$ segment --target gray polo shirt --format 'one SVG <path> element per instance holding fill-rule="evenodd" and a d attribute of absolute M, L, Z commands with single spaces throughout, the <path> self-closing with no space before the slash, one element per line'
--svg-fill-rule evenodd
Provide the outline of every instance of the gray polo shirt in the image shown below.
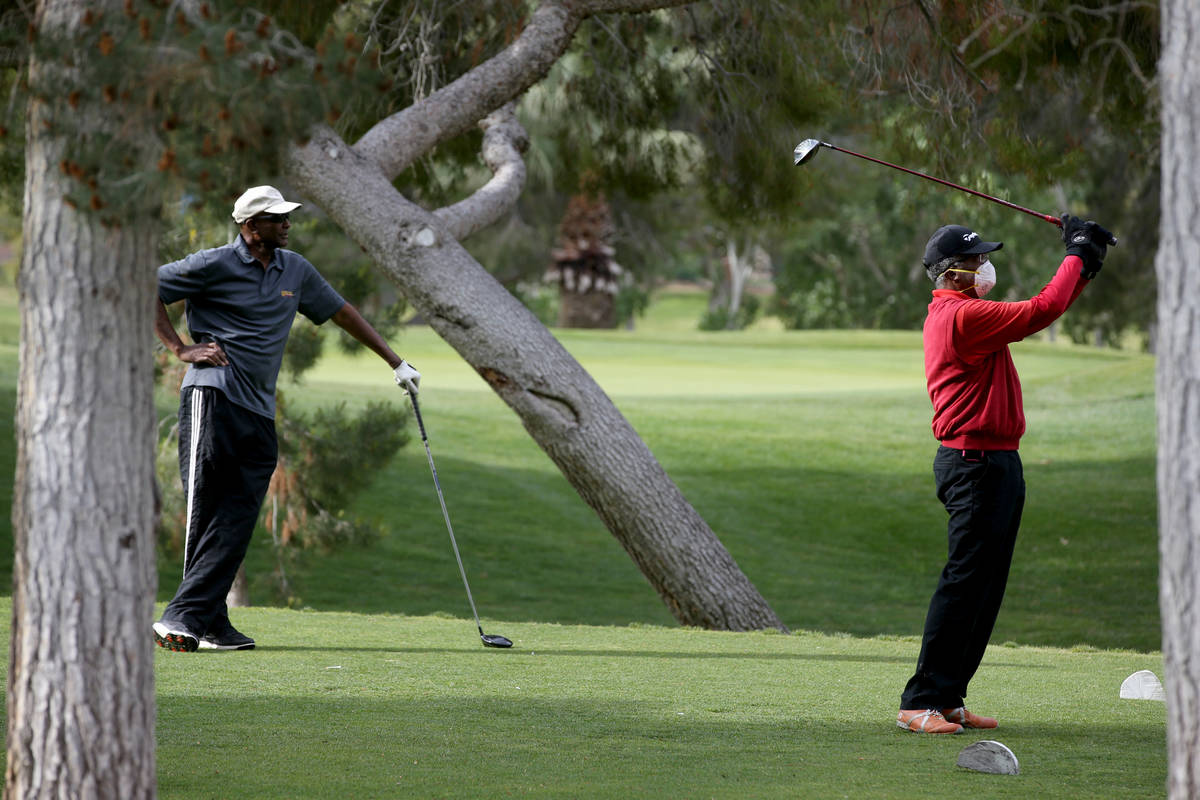
<path fill-rule="evenodd" d="M 232 244 L 194 253 L 184 259 L 158 267 L 158 294 L 165 305 L 184 299 L 187 325 L 194 343 L 217 341 L 230 359 L 227 367 L 190 364 L 182 386 L 208 386 L 220 389 L 232 403 L 274 419 L 276 382 L 286 343 L 297 311 L 316 324 L 324 323 L 346 303 L 303 256 L 288 250 L 276 250 L 266 270 L 250 253 L 240 234 Z"/>

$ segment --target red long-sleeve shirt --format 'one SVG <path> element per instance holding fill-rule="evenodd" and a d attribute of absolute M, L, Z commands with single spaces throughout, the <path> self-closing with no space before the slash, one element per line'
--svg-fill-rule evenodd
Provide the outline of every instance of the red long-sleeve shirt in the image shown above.
<path fill-rule="evenodd" d="M 1045 328 L 1064 313 L 1089 281 L 1080 276 L 1082 261 L 1076 256 L 1066 256 L 1052 279 L 1034 298 L 1019 302 L 1001 302 L 973 298 L 954 290 L 934 290 L 923 333 L 927 386 L 934 410 L 932 428 L 935 437 L 946 446 L 957 449 L 1016 450 L 1025 428 L 1020 382 L 1007 345 Z"/>

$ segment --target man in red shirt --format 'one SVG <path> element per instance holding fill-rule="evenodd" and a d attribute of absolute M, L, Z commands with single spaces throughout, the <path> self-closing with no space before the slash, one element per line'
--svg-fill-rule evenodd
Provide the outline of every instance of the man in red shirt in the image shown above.
<path fill-rule="evenodd" d="M 902 696 L 896 725 L 912 732 L 950 734 L 969 728 L 996 728 L 996 720 L 974 714 L 963 707 L 968 684 L 980 665 L 1003 598 L 1025 498 L 1025 483 L 1017 446 L 1025 427 L 1020 383 L 1007 345 L 1042 330 L 1063 314 L 1101 267 L 1111 235 L 1097 224 L 1064 214 L 1063 235 L 1067 255 L 1048 284 L 1033 298 L 1019 302 L 999 302 L 983 299 L 997 281 L 988 255 L 1002 248 L 1003 243 L 985 241 L 967 227 L 952 225 L 937 229 L 925 248 L 924 266 L 935 287 L 924 327 L 925 372 L 933 410 L 932 431 L 941 444 L 933 461 L 937 492 L 948 513 L 948 559 L 929 606 L 917 667 Z"/>

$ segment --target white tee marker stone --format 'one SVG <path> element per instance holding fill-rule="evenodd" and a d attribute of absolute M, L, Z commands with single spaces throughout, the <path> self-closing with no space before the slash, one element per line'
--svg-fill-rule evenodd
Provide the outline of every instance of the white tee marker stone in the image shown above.
<path fill-rule="evenodd" d="M 1160 681 L 1152 671 L 1142 670 L 1132 674 L 1124 680 L 1120 688 L 1119 696 L 1123 699 L 1136 699 L 1153 700 L 1165 702 L 1165 691 Z"/>
<path fill-rule="evenodd" d="M 1020 773 L 1019 763 L 1016 757 L 1008 747 L 997 741 L 989 740 L 983 740 L 970 745 L 963 749 L 960 753 L 957 760 L 957 766 L 970 770 L 994 774 L 1016 775 Z"/>

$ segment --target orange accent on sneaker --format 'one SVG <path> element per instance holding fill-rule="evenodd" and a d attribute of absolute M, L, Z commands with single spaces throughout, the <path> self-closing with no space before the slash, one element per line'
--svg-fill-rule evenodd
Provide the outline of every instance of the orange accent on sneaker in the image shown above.
<path fill-rule="evenodd" d="M 957 734 L 963 731 L 962 725 L 947 720 L 942 713 L 934 709 L 916 709 L 912 710 L 900 710 L 897 719 L 897 726 L 914 733 L 938 734 Z"/>
<path fill-rule="evenodd" d="M 945 719 L 951 722 L 959 724 L 966 728 L 977 729 L 993 729 L 999 727 L 996 719 L 977 715 L 962 707 L 953 709 L 945 709 L 942 713 Z"/>

